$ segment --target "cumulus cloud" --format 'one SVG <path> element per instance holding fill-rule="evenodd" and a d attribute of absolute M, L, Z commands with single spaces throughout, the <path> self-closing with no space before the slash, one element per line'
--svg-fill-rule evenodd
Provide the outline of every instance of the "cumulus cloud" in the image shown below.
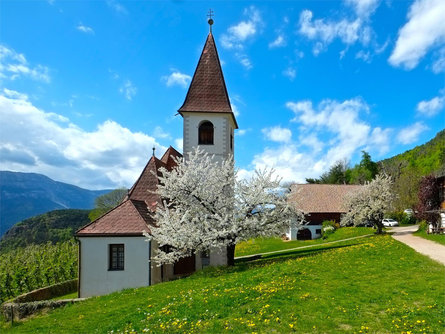
<path fill-rule="evenodd" d="M 362 115 L 367 115 L 371 109 L 360 97 L 343 101 L 324 100 L 315 107 L 311 101 L 291 101 L 286 104 L 287 108 L 293 112 L 294 117 L 291 121 L 299 127 L 299 135 L 298 140 L 291 140 L 291 131 L 285 136 L 281 130 L 276 132 L 281 135 L 276 138 L 280 145 L 274 148 L 268 147 L 261 153 L 255 156 L 252 163 L 253 167 L 257 168 L 272 167 L 286 181 L 304 182 L 307 177 L 317 177 L 337 161 L 345 159 L 349 160 L 364 149 L 383 154 L 389 150 L 392 130 L 378 127 L 374 128 L 362 119 Z"/>
<path fill-rule="evenodd" d="M 221 38 L 221 43 L 224 48 L 231 49 L 242 49 L 246 41 L 256 35 L 260 26 L 262 25 L 262 18 L 260 12 L 254 6 L 250 6 L 244 10 L 244 15 L 247 19 L 229 27 L 226 33 L 223 34 Z"/>
<path fill-rule="evenodd" d="M 19 53 L 12 49 L 0 44 L 0 78 L 8 79 L 13 80 L 23 77 L 27 77 L 37 81 L 40 81 L 48 83 L 50 82 L 49 69 L 45 66 L 39 64 L 34 66 L 31 66 L 23 54 Z"/>
<path fill-rule="evenodd" d="M 179 138 L 175 139 L 175 149 L 179 150 L 179 152 L 182 152 L 183 150 L 183 138 Z"/>
<path fill-rule="evenodd" d="M 417 107 L 417 111 L 422 114 L 431 117 L 435 115 L 439 112 L 444 109 L 445 103 L 445 96 L 437 96 L 429 100 L 425 100 L 418 103 Z"/>
<path fill-rule="evenodd" d="M 137 89 L 134 85 L 130 80 L 129 80 L 124 81 L 124 82 L 119 89 L 119 91 L 127 100 L 131 101 L 137 93 Z"/>
<path fill-rule="evenodd" d="M 180 72 L 176 70 L 172 70 L 172 74 L 164 76 L 160 79 L 169 87 L 177 85 L 186 88 L 190 82 L 192 78 L 191 76 Z"/>
<path fill-rule="evenodd" d="M 441 0 L 417 0 L 411 6 L 407 16 L 408 21 L 399 31 L 395 47 L 389 59 L 389 63 L 394 66 L 400 66 L 408 70 L 415 68 L 428 51 L 437 46 L 443 46 L 445 42 L 445 1 Z"/>
<path fill-rule="evenodd" d="M 398 133 L 397 138 L 398 142 L 402 143 L 403 144 L 410 144 L 418 140 L 420 134 L 427 130 L 428 130 L 428 128 L 424 123 L 420 122 L 416 122 L 416 123 L 403 129 Z"/>
<path fill-rule="evenodd" d="M 84 33 L 89 34 L 94 34 L 94 30 L 92 28 L 81 23 L 75 28 L 78 30 Z"/>
<path fill-rule="evenodd" d="M 445 47 L 443 47 L 437 52 L 436 53 L 435 59 L 432 65 L 432 71 L 437 74 L 443 72 L 445 72 Z"/>
<path fill-rule="evenodd" d="M 158 143 L 154 137 L 140 132 L 134 132 L 113 121 L 109 120 L 100 124 L 93 131 L 85 131 L 65 117 L 54 113 L 48 113 L 29 102 L 26 95 L 16 92 L 10 91 L 0 95 L 0 153 L 2 157 L 0 164 L 0 169 L 17 171 L 42 173 L 57 180 L 92 189 L 105 188 L 111 188 L 121 186 L 129 187 L 136 179 L 147 161 L 153 145 L 162 153 L 166 148 Z"/>
<path fill-rule="evenodd" d="M 271 127 L 262 129 L 262 133 L 264 134 L 266 138 L 272 141 L 279 142 L 287 143 L 291 140 L 292 134 L 291 130 L 287 128 L 283 128 L 279 126 L 274 126 L 276 127 Z"/>
<path fill-rule="evenodd" d="M 324 18 L 314 19 L 314 15 L 312 11 L 308 10 L 303 10 L 300 14 L 298 32 L 307 38 L 314 41 L 313 54 L 317 55 L 321 52 L 326 50 L 328 45 L 338 38 L 343 43 L 348 46 L 359 43 L 363 46 L 368 46 L 370 43 L 374 34 L 373 30 L 370 24 L 370 17 L 380 5 L 380 0 L 345 0 L 345 5 L 353 9 L 355 15 L 349 16 L 344 16 L 337 19 Z M 356 58 L 362 59 L 360 56 Z"/>

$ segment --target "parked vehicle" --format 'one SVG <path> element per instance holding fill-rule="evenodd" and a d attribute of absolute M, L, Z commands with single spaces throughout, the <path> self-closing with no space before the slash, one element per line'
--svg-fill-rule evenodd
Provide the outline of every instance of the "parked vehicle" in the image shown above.
<path fill-rule="evenodd" d="M 406 214 L 410 217 L 414 214 L 413 210 L 411 209 L 405 209 L 404 212 Z"/>
<path fill-rule="evenodd" d="M 382 223 L 385 227 L 389 227 L 398 226 L 399 224 L 398 222 L 392 219 L 387 218 L 389 219 L 384 219 L 383 218 Z"/>

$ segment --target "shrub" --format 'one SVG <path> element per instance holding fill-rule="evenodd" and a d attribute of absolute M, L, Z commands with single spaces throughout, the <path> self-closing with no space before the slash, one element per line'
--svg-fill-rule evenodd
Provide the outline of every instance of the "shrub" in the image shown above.
<path fill-rule="evenodd" d="M 339 224 L 334 221 L 330 220 L 325 220 L 327 221 L 323 221 L 322 226 L 322 238 L 325 239 L 330 235 L 334 233 L 336 229 L 340 228 Z"/>
<path fill-rule="evenodd" d="M 429 225 L 427 221 L 423 220 L 419 223 L 418 233 L 419 232 L 427 231 L 428 229 L 428 225 Z"/>

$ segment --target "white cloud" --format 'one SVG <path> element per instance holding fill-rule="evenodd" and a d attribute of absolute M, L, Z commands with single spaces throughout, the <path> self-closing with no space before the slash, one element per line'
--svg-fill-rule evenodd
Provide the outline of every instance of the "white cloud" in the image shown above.
<path fill-rule="evenodd" d="M 127 9 L 116 0 L 107 0 L 106 2 L 109 7 L 115 11 L 120 14 L 128 14 L 128 13 Z"/>
<path fill-rule="evenodd" d="M 370 21 L 370 17 L 380 5 L 380 0 L 345 0 L 344 5 L 353 9 L 354 14 L 348 16 L 344 14 L 340 17 L 336 19 L 324 18 L 313 20 L 313 12 L 309 10 L 303 10 L 300 14 L 298 32 L 309 39 L 314 41 L 313 54 L 317 55 L 321 52 L 327 49 L 327 46 L 337 39 L 338 39 L 348 47 L 356 43 L 359 43 L 367 48 L 373 39 L 374 33 Z M 343 50 L 343 55 L 347 51 Z"/>
<path fill-rule="evenodd" d="M 243 136 L 252 129 L 250 129 L 250 128 L 248 129 L 240 129 L 236 130 L 235 135 L 238 136 Z"/>
<path fill-rule="evenodd" d="M 92 131 L 86 131 L 69 121 L 66 117 L 53 113 L 45 112 L 26 100 L 26 96 L 17 92 L 9 91 L 8 96 L 0 94 L 0 154 L 2 158 L 0 162 L 0 169 L 17 171 L 42 173 L 54 179 L 84 187 L 93 189 L 123 186 L 129 187 L 137 178 L 146 162 L 153 146 L 157 148 L 159 152 L 163 152 L 166 148 L 158 143 L 154 137 L 140 132 L 134 132 L 111 120 L 105 121 Z"/>
<path fill-rule="evenodd" d="M 435 115 L 442 110 L 445 106 L 445 96 L 438 96 L 436 97 L 435 97 L 430 100 L 425 100 L 418 103 L 417 107 L 417 111 L 420 113 L 430 117 Z"/>
<path fill-rule="evenodd" d="M 367 17 L 374 13 L 374 12 L 380 4 L 380 0 L 345 0 L 345 3 L 353 7 L 358 17 Z"/>
<path fill-rule="evenodd" d="M 153 132 L 153 136 L 157 138 L 161 138 L 164 139 L 169 138 L 171 137 L 169 133 L 165 132 L 160 126 L 156 126 Z"/>
<path fill-rule="evenodd" d="M 257 34 L 259 28 L 262 24 L 262 19 L 260 13 L 254 6 L 250 6 L 244 10 L 244 16 L 248 17 L 248 19 L 240 22 L 238 24 L 231 26 L 227 29 L 227 32 L 223 34 L 221 38 L 221 42 L 222 46 L 228 49 L 238 48 L 239 49 L 243 48 L 245 42 Z"/>
<path fill-rule="evenodd" d="M 445 72 L 445 47 L 441 48 L 436 54 L 435 60 L 434 61 L 432 67 L 433 72 L 437 74 L 443 72 Z"/>
<path fill-rule="evenodd" d="M 271 127 L 262 129 L 262 133 L 264 134 L 266 138 L 272 141 L 279 142 L 287 143 L 291 140 L 292 134 L 291 130 L 287 128 L 283 128 L 279 126 L 274 126 L 276 127 Z"/>
<path fill-rule="evenodd" d="M 0 44 L 0 78 L 5 78 L 13 80 L 23 77 L 28 77 L 34 80 L 50 83 L 49 69 L 45 66 L 39 65 L 34 66 L 30 66 L 26 58 L 23 54 L 18 53 L 14 50 Z"/>
<path fill-rule="evenodd" d="M 429 130 L 427 126 L 421 122 L 416 122 L 416 123 L 401 130 L 397 136 L 398 143 L 399 142 L 403 144 L 410 144 L 418 140 L 418 138 L 423 131 Z"/>
<path fill-rule="evenodd" d="M 176 70 L 172 70 L 172 72 L 170 75 L 164 76 L 161 78 L 166 84 L 169 87 L 176 85 L 186 88 L 190 82 L 192 78 L 191 76 L 180 72 Z"/>
<path fill-rule="evenodd" d="M 240 115 L 240 113 L 238 108 L 235 104 L 231 103 L 231 107 L 233 112 L 235 116 L 235 117 L 239 117 Z"/>
<path fill-rule="evenodd" d="M 282 47 L 286 45 L 286 41 L 283 35 L 281 34 L 279 34 L 275 40 L 269 43 L 269 48 L 275 48 Z"/>
<path fill-rule="evenodd" d="M 361 18 L 356 18 L 355 20 L 351 21 L 345 18 L 338 21 L 330 21 L 323 19 L 319 19 L 313 20 L 313 13 L 308 10 L 301 11 L 299 22 L 299 33 L 311 40 L 316 41 L 312 52 L 316 55 L 318 54 L 337 38 L 341 40 L 344 44 L 349 45 L 359 42 L 363 45 L 367 45 L 369 43 L 370 35 L 370 29 L 366 26 Z"/>
<path fill-rule="evenodd" d="M 175 146 L 176 146 L 175 148 L 181 152 L 183 151 L 183 138 L 179 138 L 175 139 Z"/>
<path fill-rule="evenodd" d="M 369 106 L 360 97 L 344 101 L 324 100 L 315 107 L 311 101 L 288 102 L 286 106 L 296 115 L 291 121 L 297 124 L 299 135 L 297 140 L 291 140 L 289 136 L 284 135 L 278 148 L 267 147 L 259 154 L 255 155 L 251 166 L 255 168 L 274 168 L 284 181 L 304 182 L 306 178 L 318 177 L 324 172 L 328 170 L 332 164 L 339 160 L 346 160 L 350 161 L 364 149 L 381 154 L 387 153 L 391 143 L 391 129 L 385 129 L 378 127 L 372 128 L 370 124 L 362 120 L 362 114 L 369 114 Z"/>
<path fill-rule="evenodd" d="M 293 67 L 289 67 L 287 68 L 283 71 L 283 75 L 287 77 L 291 80 L 294 80 L 296 76 L 296 69 L 292 68 Z"/>
<path fill-rule="evenodd" d="M 445 1 L 441 0 L 417 0 L 412 5 L 408 14 L 408 21 L 399 31 L 396 45 L 389 59 L 389 63 L 394 66 L 400 66 L 410 70 L 416 67 L 421 59 L 425 56 L 428 51 L 436 46 L 444 45 L 445 41 Z"/>
<path fill-rule="evenodd" d="M 79 23 L 79 25 L 75 28 L 78 30 L 84 33 L 89 34 L 94 34 L 94 30 L 92 28 L 81 23 Z"/>
<path fill-rule="evenodd" d="M 131 101 L 136 94 L 137 93 L 137 89 L 130 80 L 126 80 L 121 86 L 119 89 L 119 91 L 127 100 Z"/>
<path fill-rule="evenodd" d="M 357 52 L 355 57 L 356 59 L 360 59 L 367 63 L 370 63 L 372 58 L 371 53 L 369 51 L 359 50 L 361 51 Z"/>
<path fill-rule="evenodd" d="M 245 55 L 239 55 L 239 60 L 241 64 L 245 69 L 250 70 L 253 66 L 249 58 Z"/>

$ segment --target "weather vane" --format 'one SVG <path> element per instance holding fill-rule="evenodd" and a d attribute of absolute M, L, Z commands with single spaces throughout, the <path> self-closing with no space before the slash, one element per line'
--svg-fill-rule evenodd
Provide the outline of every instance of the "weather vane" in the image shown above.
<path fill-rule="evenodd" d="M 152 149 L 153 151 L 153 158 L 155 155 L 155 147 L 154 145 Z"/>
<path fill-rule="evenodd" d="M 214 16 L 214 11 L 213 13 L 212 9 L 209 9 L 209 11 L 207 15 L 209 17 L 208 21 L 210 32 L 212 32 L 212 26 L 214 22 L 215 21 L 211 18 Z"/>

